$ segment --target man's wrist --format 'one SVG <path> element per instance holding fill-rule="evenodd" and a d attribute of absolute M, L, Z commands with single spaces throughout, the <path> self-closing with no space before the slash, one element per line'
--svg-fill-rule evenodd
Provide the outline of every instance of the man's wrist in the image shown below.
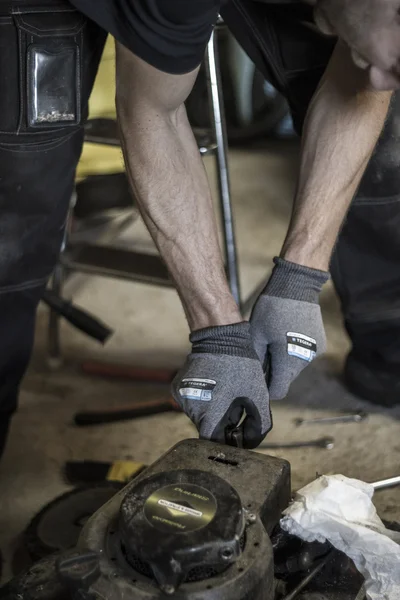
<path fill-rule="evenodd" d="M 222 326 L 243 322 L 243 318 L 239 309 L 232 296 L 229 295 L 225 297 L 210 298 L 205 302 L 201 302 L 197 297 L 190 306 L 186 306 L 186 314 L 191 332 L 211 327 Z"/>
<path fill-rule="evenodd" d="M 319 239 L 315 239 L 315 236 L 309 235 L 303 232 L 299 234 L 293 233 L 289 234 L 284 243 L 280 256 L 284 260 L 314 269 L 327 272 L 329 269 L 330 260 L 334 242 L 331 243 L 329 235 L 325 236 L 323 240 Z"/>
<path fill-rule="evenodd" d="M 246 321 L 241 321 L 243 322 L 230 324 L 222 326 L 208 327 L 197 331 L 192 332 L 189 338 L 192 344 L 192 354 L 208 354 L 225 355 L 245 358 L 258 359 L 257 355 L 255 351 L 251 335 L 251 330 L 250 323 Z"/>
<path fill-rule="evenodd" d="M 325 271 L 308 267 L 280 258 L 275 257 L 274 261 L 275 265 L 270 279 L 263 292 L 264 295 L 273 296 L 280 298 L 295 300 L 312 303 L 318 303 L 319 297 L 322 287 L 329 278 L 329 274 Z"/>

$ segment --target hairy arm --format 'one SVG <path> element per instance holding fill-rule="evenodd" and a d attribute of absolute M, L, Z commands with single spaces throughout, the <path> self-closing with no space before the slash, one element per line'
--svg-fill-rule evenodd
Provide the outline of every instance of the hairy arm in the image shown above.
<path fill-rule="evenodd" d="M 310 267 L 327 271 L 332 253 L 340 228 L 383 127 L 390 101 L 391 93 L 372 90 L 368 87 L 368 74 L 354 66 L 348 48 L 339 42 L 310 106 L 307 115 L 303 133 L 300 173 L 290 227 L 281 254 L 287 260 Z"/>
<path fill-rule="evenodd" d="M 198 71 L 185 75 L 170 75 L 159 71 L 135 56 L 121 45 L 117 44 L 117 108 L 124 155 L 129 179 L 136 195 L 142 216 L 173 279 L 182 302 L 191 330 L 216 325 L 223 325 L 241 321 L 242 317 L 229 289 L 218 239 L 216 222 L 207 178 L 199 151 L 188 122 L 184 103 L 193 86 Z"/>

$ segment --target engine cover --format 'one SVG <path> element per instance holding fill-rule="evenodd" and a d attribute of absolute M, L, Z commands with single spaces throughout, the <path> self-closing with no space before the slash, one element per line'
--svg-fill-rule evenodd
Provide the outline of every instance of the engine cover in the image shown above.
<path fill-rule="evenodd" d="M 238 493 L 223 479 L 212 474 L 198 470 L 176 470 L 157 474 L 142 481 L 128 493 L 121 504 L 119 528 L 121 546 L 130 565 L 155 578 L 162 589 L 170 593 L 185 581 L 192 581 L 206 579 L 221 572 L 230 564 L 239 558 L 244 545 L 245 515 Z"/>
<path fill-rule="evenodd" d="M 13 595 L 0 596 L 6 599 L 18 597 L 23 600 L 153 600 L 171 597 L 178 600 L 274 600 L 274 564 L 272 547 L 269 536 L 290 500 L 290 466 L 286 461 L 257 453 L 200 440 L 187 440 L 178 444 L 119 492 L 93 516 L 84 527 L 76 550 L 41 562 L 11 585 Z"/>

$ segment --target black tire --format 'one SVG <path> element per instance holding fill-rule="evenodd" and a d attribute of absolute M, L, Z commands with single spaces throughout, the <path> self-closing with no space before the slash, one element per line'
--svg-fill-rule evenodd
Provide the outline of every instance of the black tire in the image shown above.
<path fill-rule="evenodd" d="M 79 535 L 87 519 L 117 493 L 125 485 L 118 482 L 105 482 L 97 484 L 80 487 L 61 495 L 45 506 L 31 521 L 24 533 L 22 541 L 29 554 L 30 559 L 35 562 L 53 553 L 68 550 L 76 545 Z M 51 529 L 50 538 L 46 540 L 46 534 L 44 530 L 46 526 L 46 519 L 48 519 L 48 525 Z M 58 519 L 59 512 L 63 512 L 63 519 Z M 57 522 L 57 527 L 51 527 L 56 524 Z"/>

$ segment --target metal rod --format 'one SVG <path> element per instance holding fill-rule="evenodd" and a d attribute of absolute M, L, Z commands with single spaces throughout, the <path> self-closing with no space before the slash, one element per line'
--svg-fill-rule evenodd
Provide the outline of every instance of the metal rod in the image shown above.
<path fill-rule="evenodd" d="M 375 491 L 392 487 L 394 487 L 400 484 L 400 476 L 397 476 L 379 481 L 370 484 L 374 487 Z"/>
<path fill-rule="evenodd" d="M 291 592 L 282 598 L 282 600 L 294 600 L 298 595 L 308 584 L 324 567 L 331 559 L 334 555 L 336 551 L 333 548 L 322 561 L 318 563 L 318 565 L 313 569 L 310 572 Z"/>
<path fill-rule="evenodd" d="M 238 272 L 238 267 L 232 211 L 227 154 L 227 139 L 223 100 L 221 76 L 220 72 L 217 39 L 215 32 L 213 32 L 207 47 L 206 58 L 205 62 L 209 97 L 210 101 L 212 127 L 217 145 L 216 154 L 219 193 L 222 216 L 226 263 L 228 280 L 232 294 L 236 302 L 240 305 L 240 292 Z"/>
<path fill-rule="evenodd" d="M 325 437 L 314 440 L 293 442 L 271 443 L 264 443 L 260 445 L 259 449 L 281 449 L 288 448 L 286 449 L 306 448 L 313 447 L 322 448 L 330 450 L 334 448 L 335 440 L 331 437 Z"/>
<path fill-rule="evenodd" d="M 367 419 L 368 415 L 367 413 L 359 411 L 359 412 L 326 417 L 320 417 L 312 419 L 307 419 L 299 418 L 294 420 L 295 424 L 298 426 L 304 425 L 319 424 L 351 423 L 354 422 L 359 423 Z"/>

